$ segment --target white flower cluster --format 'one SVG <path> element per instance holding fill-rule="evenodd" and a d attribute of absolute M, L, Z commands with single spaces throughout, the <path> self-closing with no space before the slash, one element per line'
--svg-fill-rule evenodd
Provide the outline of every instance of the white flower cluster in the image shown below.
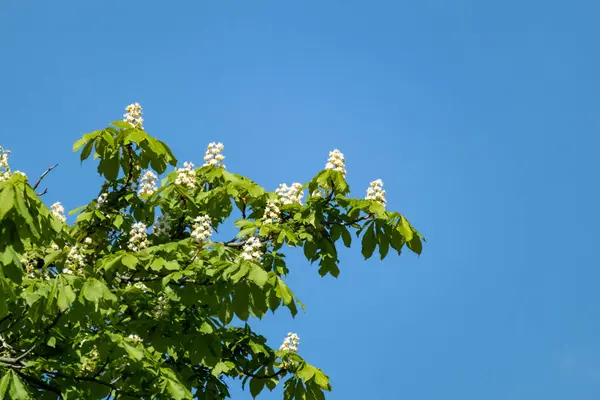
<path fill-rule="evenodd" d="M 370 182 L 370 186 L 367 190 L 366 199 L 369 200 L 373 200 L 378 202 L 385 206 L 386 200 L 385 196 L 386 192 L 383 188 L 383 183 L 381 179 L 377 179 L 377 180 Z"/>
<path fill-rule="evenodd" d="M 126 109 L 127 112 L 124 115 L 124 120 L 122 121 L 129 123 L 132 127 L 136 128 L 143 129 L 142 106 L 137 102 L 127 106 Z"/>
<path fill-rule="evenodd" d="M 143 196 L 151 196 L 157 190 L 156 181 L 158 178 L 156 174 L 149 170 L 142 176 L 139 192 L 138 190 L 138 195 Z"/>
<path fill-rule="evenodd" d="M 203 215 L 205 216 L 198 216 L 194 221 L 192 228 L 191 236 L 196 242 L 201 243 L 207 240 L 211 236 L 212 232 L 212 225 L 211 220 L 209 216 Z"/>
<path fill-rule="evenodd" d="M 281 202 L 284 205 L 292 204 L 296 203 L 302 205 L 302 199 L 304 194 L 302 188 L 302 184 L 298 183 L 294 183 L 288 187 L 287 184 L 280 184 L 278 189 L 274 191 L 280 196 Z"/>
<path fill-rule="evenodd" d="M 245 243 L 242 249 L 241 258 L 245 260 L 252 261 L 259 261 L 263 254 L 262 249 L 261 251 L 262 244 L 258 238 L 254 237 L 249 237 Z"/>
<path fill-rule="evenodd" d="M 194 188 L 196 185 L 196 174 L 194 168 L 194 164 L 186 161 L 183 168 L 176 169 L 177 177 L 175 183 L 181 185 L 185 186 L 189 188 Z"/>
<path fill-rule="evenodd" d="M 96 346 L 94 345 L 93 347 L 87 355 L 83 363 L 82 364 L 82 368 L 83 370 L 88 372 L 92 372 L 96 369 L 97 365 L 97 363 L 99 360 L 100 355 L 98 351 Z"/>
<path fill-rule="evenodd" d="M 9 154 L 11 154 L 11 150 L 5 150 L 1 145 L 0 148 L 0 182 L 5 181 L 9 179 L 11 175 L 11 172 L 10 167 L 8 161 Z"/>
<path fill-rule="evenodd" d="M 55 203 L 51 205 L 52 214 L 62 221 L 62 222 L 66 222 L 66 217 L 64 214 L 64 208 L 61 202 L 55 202 Z"/>
<path fill-rule="evenodd" d="M 35 277 L 35 273 L 34 258 L 27 254 L 25 254 L 20 260 L 21 264 L 25 267 L 25 271 L 27 272 L 28 277 L 33 278 Z"/>
<path fill-rule="evenodd" d="M 159 296 L 155 307 L 154 308 L 154 313 L 158 318 L 164 317 L 168 315 L 171 307 L 169 302 L 167 298 L 163 296 Z"/>
<path fill-rule="evenodd" d="M 108 193 L 102 193 L 97 199 L 98 206 L 102 206 L 107 201 Z"/>
<path fill-rule="evenodd" d="M 279 350 L 282 351 L 288 351 L 293 353 L 297 353 L 299 345 L 299 338 L 297 334 L 290 332 L 289 332 L 287 336 L 284 340 L 282 345 L 281 345 Z"/>
<path fill-rule="evenodd" d="M 205 162 L 203 166 L 213 166 L 218 167 L 225 168 L 225 164 L 222 163 L 225 158 L 222 154 L 224 148 L 224 144 L 220 143 L 213 142 L 208 145 L 204 158 Z"/>
<path fill-rule="evenodd" d="M 153 226 L 153 230 L 154 234 L 161 237 L 168 236 L 171 230 L 171 227 L 168 221 L 169 216 L 167 215 L 169 214 L 164 214 L 160 216 L 159 216 Z"/>
<path fill-rule="evenodd" d="M 0 182 L 6 181 L 10 178 L 13 173 L 11 170 L 8 162 L 8 158 L 12 151 L 7 150 L 0 146 Z M 26 174 L 20 171 L 16 170 L 15 169 L 14 174 L 19 174 L 27 178 Z"/>
<path fill-rule="evenodd" d="M 147 239 L 147 232 L 146 234 L 147 226 L 142 222 L 138 222 L 133 225 L 130 231 L 130 237 L 128 243 L 128 247 L 130 251 L 136 252 L 144 249 L 148 247 L 149 243 Z"/>
<path fill-rule="evenodd" d="M 130 334 L 128 337 L 128 339 L 133 341 L 137 343 L 141 343 L 143 341 L 138 335 L 134 334 Z"/>
<path fill-rule="evenodd" d="M 329 152 L 329 157 L 328 161 L 325 166 L 326 169 L 330 169 L 342 172 L 345 176 L 347 172 L 345 168 L 345 159 L 343 154 L 339 150 L 335 149 Z"/>
<path fill-rule="evenodd" d="M 79 275 L 83 275 L 83 268 L 85 265 L 86 261 L 84 252 L 88 249 L 88 245 L 92 244 L 92 239 L 89 237 L 87 237 L 84 242 L 82 246 L 75 245 L 71 247 L 67 255 L 67 259 L 66 261 L 67 267 L 62 270 L 63 273 L 68 274 L 73 274 L 73 270 L 76 270 Z"/>
<path fill-rule="evenodd" d="M 262 224 L 275 224 L 279 222 L 281 214 L 279 209 L 277 200 L 269 200 L 266 205 L 262 219 Z"/>

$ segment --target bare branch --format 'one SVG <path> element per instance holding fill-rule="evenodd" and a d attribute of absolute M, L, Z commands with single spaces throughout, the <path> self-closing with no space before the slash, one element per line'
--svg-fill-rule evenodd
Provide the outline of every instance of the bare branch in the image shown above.
<path fill-rule="evenodd" d="M 42 174 L 34 185 L 33 188 L 34 190 L 37 189 L 37 188 L 48 173 L 50 172 L 58 166 L 58 163 L 53 166 L 50 167 Z"/>
<path fill-rule="evenodd" d="M 42 193 L 38 193 L 36 194 L 40 197 L 46 194 L 47 192 L 48 194 L 48 189 L 46 188 L 45 187 L 44 191 L 40 192 Z"/>

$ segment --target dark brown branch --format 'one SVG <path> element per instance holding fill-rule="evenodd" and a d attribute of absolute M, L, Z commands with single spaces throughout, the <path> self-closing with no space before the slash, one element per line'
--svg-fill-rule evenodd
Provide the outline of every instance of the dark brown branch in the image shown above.
<path fill-rule="evenodd" d="M 53 166 L 50 167 L 39 177 L 37 181 L 32 188 L 35 190 L 40 184 L 47 174 L 57 167 L 58 165 L 58 163 Z M 46 191 L 47 193 L 47 190 Z"/>
<path fill-rule="evenodd" d="M 46 187 L 41 193 L 37 193 L 38 196 L 40 197 L 48 193 L 48 189 Z"/>
<path fill-rule="evenodd" d="M 240 371 L 245 375 L 249 376 L 256 379 L 268 379 L 276 377 L 281 374 L 285 373 L 287 370 L 283 368 L 278 371 L 272 374 L 266 375 L 258 375 L 245 371 Z"/>

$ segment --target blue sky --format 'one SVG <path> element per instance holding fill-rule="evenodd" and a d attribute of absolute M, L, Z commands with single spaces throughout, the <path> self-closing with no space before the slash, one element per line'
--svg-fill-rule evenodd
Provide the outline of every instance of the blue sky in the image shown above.
<path fill-rule="evenodd" d="M 138 100 L 144 107 L 147 131 L 169 143 L 180 161 L 189 160 L 199 164 L 208 141 L 223 141 L 228 169 L 247 175 L 273 191 L 280 182 L 306 181 L 323 167 L 329 150 L 339 147 L 348 160 L 348 180 L 355 195 L 362 196 L 370 180 L 382 178 L 388 193 L 388 209 L 402 211 L 428 239 L 423 255 L 363 261 L 357 248 L 342 253 L 341 277 L 322 279 L 299 255 L 290 257 L 290 284 L 309 309 L 294 320 L 285 314 L 269 317 L 255 327 L 276 347 L 288 331 L 299 332 L 301 355 L 330 374 L 334 389 L 329 399 L 493 400 L 518 399 L 596 399 L 600 397 L 600 302 L 598 256 L 593 248 L 600 222 L 598 176 L 600 61 L 597 44 L 600 3 L 592 1 L 462 1 L 143 2 L 26 2 L 0 1 L 0 144 L 14 151 L 11 165 L 34 177 L 57 161 L 61 166 L 46 179 L 48 204 L 60 199 L 69 210 L 98 196 L 93 164 L 80 165 L 70 146 L 79 136 L 121 117 L 125 105 Z M 232 388 L 233 399 L 248 399 L 251 395 Z M 263 395 L 264 399 L 282 398 L 280 393 Z"/>

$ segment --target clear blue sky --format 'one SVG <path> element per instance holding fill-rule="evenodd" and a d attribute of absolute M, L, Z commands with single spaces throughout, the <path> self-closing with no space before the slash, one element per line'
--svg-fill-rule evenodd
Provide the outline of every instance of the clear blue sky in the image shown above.
<path fill-rule="evenodd" d="M 594 245 L 600 221 L 598 179 L 600 56 L 598 50 L 600 4 L 596 1 L 292 1 L 236 2 L 80 1 L 30 2 L 6 0 L 0 2 L 0 144 L 13 150 L 12 165 L 34 177 L 56 161 L 62 165 L 46 179 L 48 204 L 61 199 L 69 210 L 97 196 L 98 188 L 92 164 L 80 165 L 70 146 L 79 136 L 120 117 L 125 105 L 138 100 L 145 108 L 146 130 L 169 143 L 180 160 L 200 162 L 208 141 L 223 141 L 229 170 L 246 174 L 272 191 L 280 182 L 306 181 L 324 166 L 329 149 L 340 148 L 348 160 L 348 180 L 355 194 L 361 197 L 370 180 L 382 178 L 388 191 L 389 209 L 401 211 L 429 239 L 423 255 L 363 262 L 357 248 L 343 253 L 341 277 L 323 279 L 298 256 L 292 257 L 290 284 L 309 309 L 293 321 L 287 314 L 270 317 L 256 326 L 275 347 L 289 330 L 299 333 L 301 355 L 330 374 L 334 389 L 329 399 L 591 400 L 600 398 L 600 265 Z M 234 399 L 248 399 L 250 394 L 233 390 Z"/>

